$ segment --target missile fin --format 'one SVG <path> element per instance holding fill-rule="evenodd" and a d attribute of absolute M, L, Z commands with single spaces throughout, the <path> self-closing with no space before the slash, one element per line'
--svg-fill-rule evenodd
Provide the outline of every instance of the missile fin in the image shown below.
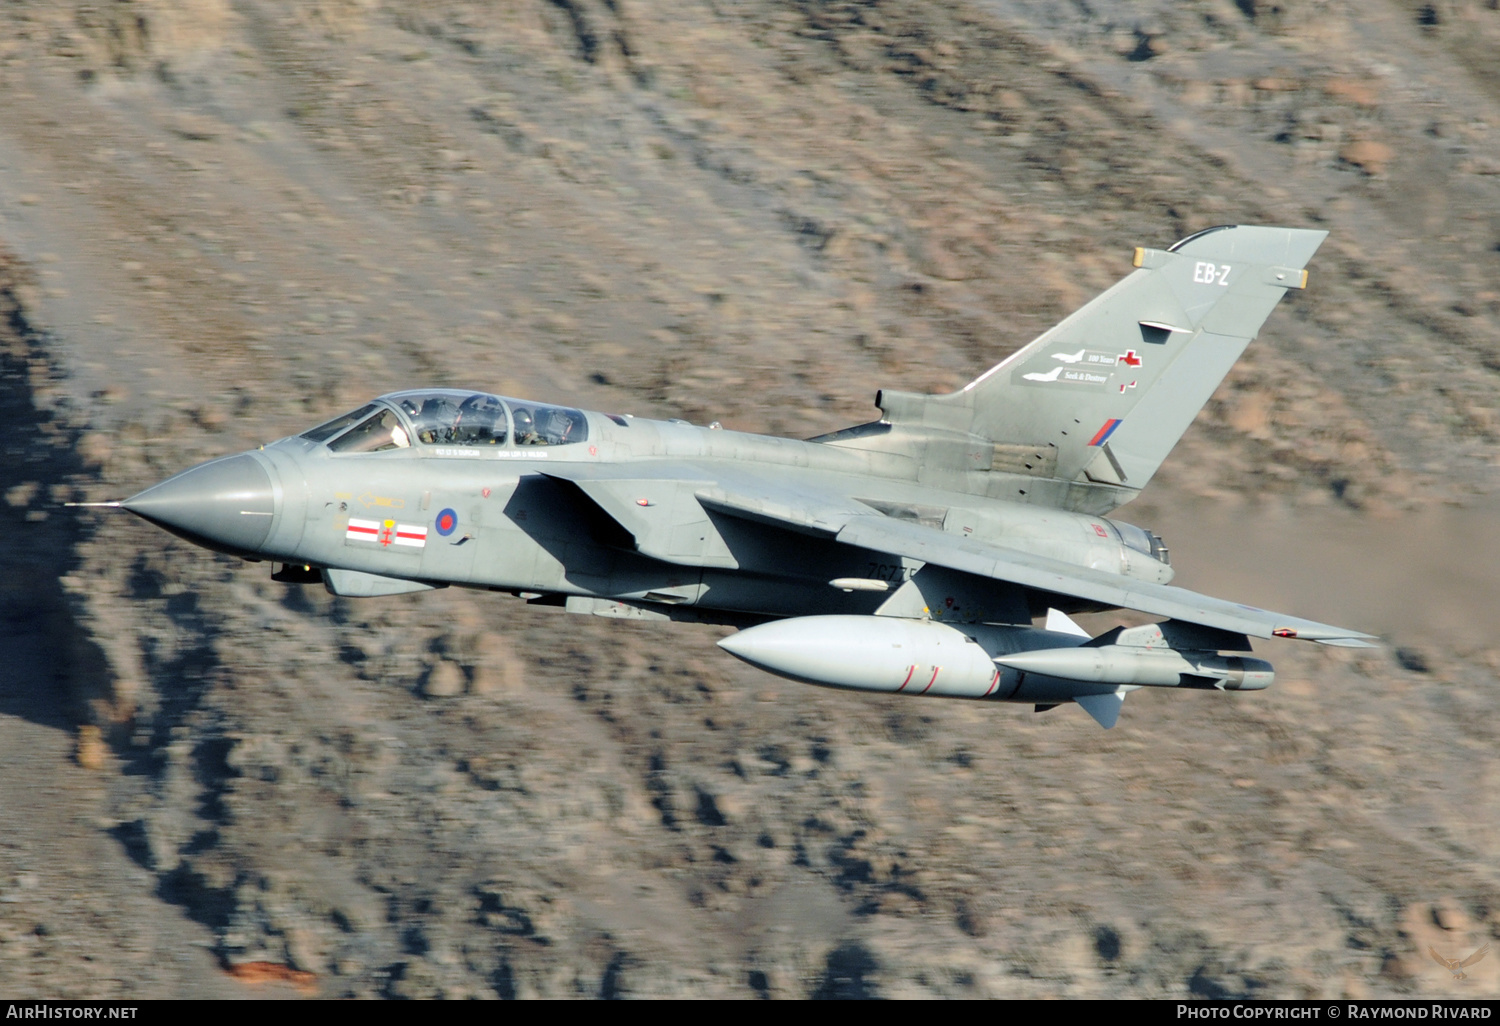
<path fill-rule="evenodd" d="M 1109 693 L 1077 696 L 1073 700 L 1105 729 L 1112 728 L 1116 723 L 1126 695 L 1122 690 Z"/>
<path fill-rule="evenodd" d="M 1049 608 L 1044 629 L 1048 631 L 1069 634 L 1086 638 L 1090 637 L 1087 631 L 1080 626 L 1065 613 L 1055 608 Z"/>
<path fill-rule="evenodd" d="M 923 619 L 927 617 L 928 609 L 925 599 L 918 585 L 912 579 L 908 579 L 889 596 L 875 611 L 875 615 L 911 619 Z"/>

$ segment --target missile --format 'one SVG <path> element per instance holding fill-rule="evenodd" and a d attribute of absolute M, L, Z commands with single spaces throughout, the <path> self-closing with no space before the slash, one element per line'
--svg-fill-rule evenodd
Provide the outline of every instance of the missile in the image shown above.
<path fill-rule="evenodd" d="M 995 699 L 1005 697 L 1001 692 L 1014 689 L 1015 676 L 997 668 L 986 648 L 964 632 L 937 622 L 874 616 L 826 615 L 784 619 L 752 627 L 719 641 L 720 647 L 762 670 L 803 682 L 848 689 L 920 695 Z"/>
<path fill-rule="evenodd" d="M 1205 686 L 1234 691 L 1264 690 L 1274 682 L 1273 666 L 1263 660 L 1204 652 L 1182 652 L 1172 649 L 1153 649 L 1116 645 L 1093 646 L 1084 645 L 1073 648 L 1057 648 L 997 656 L 994 661 L 998 666 L 1027 673 L 1094 683 L 1200 687 Z"/>
<path fill-rule="evenodd" d="M 825 615 L 783 619 L 747 628 L 718 642 L 723 649 L 756 667 L 801 682 L 853 690 L 1036 703 L 1057 703 L 1125 691 L 1141 686 L 1215 687 L 1224 690 L 1261 690 L 1275 680 L 1271 666 L 1263 661 L 1208 652 L 1085 643 L 1078 635 L 1018 626 L 965 625 L 964 629 L 936 621 L 862 615 Z"/>
<path fill-rule="evenodd" d="M 878 592 L 884 592 L 890 590 L 890 583 L 884 580 L 860 578 L 839 578 L 829 581 L 829 586 L 845 592 L 863 591 Z"/>

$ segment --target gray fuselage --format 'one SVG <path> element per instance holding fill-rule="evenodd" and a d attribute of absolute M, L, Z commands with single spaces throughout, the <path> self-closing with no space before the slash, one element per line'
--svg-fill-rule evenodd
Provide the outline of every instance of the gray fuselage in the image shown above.
<path fill-rule="evenodd" d="M 923 566 L 920 562 L 760 526 L 742 519 L 712 516 L 684 526 L 690 537 L 670 539 L 663 559 L 636 552 L 630 534 L 549 471 L 565 471 L 567 464 L 604 464 L 628 475 L 628 466 L 666 460 L 698 471 L 706 481 L 739 467 L 774 468 L 778 480 L 793 486 L 802 481 L 960 535 L 1146 580 L 1166 581 L 1171 569 L 1140 550 L 1139 529 L 1090 516 L 937 489 L 917 483 L 917 462 L 905 456 L 833 443 L 800 441 L 666 422 L 587 413 L 587 442 L 553 446 L 493 445 L 485 448 L 419 443 L 378 452 L 341 453 L 300 436 L 283 439 L 248 455 L 264 466 L 272 482 L 273 514 L 265 540 L 246 556 L 407 580 L 548 595 L 596 597 L 773 616 L 872 612 L 885 598 L 878 592 L 840 590 L 829 582 L 849 578 L 900 584 Z M 660 483 L 641 481 L 639 506 L 675 501 Z"/>

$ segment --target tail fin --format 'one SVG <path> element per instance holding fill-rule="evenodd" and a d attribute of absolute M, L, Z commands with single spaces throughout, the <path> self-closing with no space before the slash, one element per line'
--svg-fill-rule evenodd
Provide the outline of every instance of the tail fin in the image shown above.
<path fill-rule="evenodd" d="M 1134 272 L 957 393 L 938 397 L 885 391 L 876 399 L 892 426 L 966 436 L 969 450 L 959 461 L 944 461 L 942 445 L 926 445 L 927 457 L 954 464 L 943 477 L 960 472 L 965 490 L 1103 513 L 1129 500 L 1147 483 L 1287 290 L 1306 287 L 1306 264 L 1328 234 L 1322 231 L 1254 226 L 1224 226 L 1197 233 L 1164 250 L 1136 249 Z"/>

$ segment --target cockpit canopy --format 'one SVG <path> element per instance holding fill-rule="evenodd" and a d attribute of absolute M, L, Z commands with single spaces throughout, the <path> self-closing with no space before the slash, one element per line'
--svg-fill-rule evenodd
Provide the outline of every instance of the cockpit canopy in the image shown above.
<path fill-rule="evenodd" d="M 492 446 L 505 444 L 507 436 L 507 419 L 505 407 L 497 397 L 480 393 L 467 394 L 448 391 L 398 393 L 385 398 L 403 412 L 413 427 L 415 439 L 424 444 Z"/>
<path fill-rule="evenodd" d="M 474 448 L 521 446 L 558 446 L 584 441 L 588 436 L 588 421 L 582 411 L 468 391 L 444 389 L 397 392 L 302 433 L 301 437 L 313 442 L 326 442 L 333 452 L 363 453 L 410 447 L 414 444 Z"/>

